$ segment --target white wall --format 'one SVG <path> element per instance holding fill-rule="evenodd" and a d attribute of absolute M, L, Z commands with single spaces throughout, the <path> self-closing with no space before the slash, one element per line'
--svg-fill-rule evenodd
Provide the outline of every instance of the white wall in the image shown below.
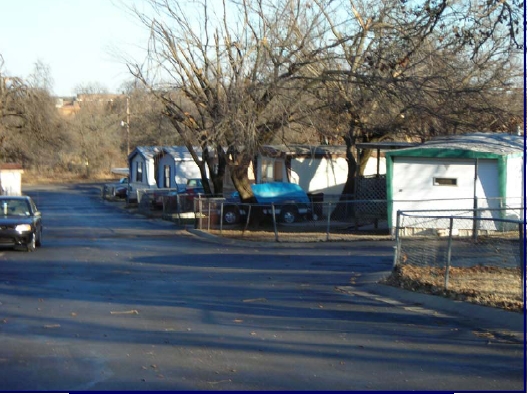
<path fill-rule="evenodd" d="M 523 157 L 519 157 L 517 158 L 510 158 L 507 162 L 507 176 L 506 174 L 507 183 L 506 187 L 507 193 L 507 197 L 505 202 L 505 206 L 514 208 L 523 206 L 524 200 L 524 194 L 525 192 L 523 183 L 526 175 Z M 524 219 L 524 212 L 521 208 L 518 213 L 509 216 L 513 219 Z"/>
<path fill-rule="evenodd" d="M 0 173 L 0 178 L 1 194 L 8 195 L 21 195 L 21 177 L 22 171 L 18 170 L 11 171 L 9 170 L 2 170 Z"/>
<path fill-rule="evenodd" d="M 291 160 L 291 182 L 299 184 L 307 193 L 341 194 L 348 175 L 348 166 L 345 158 L 336 158 L 332 159 L 324 158 L 297 158 Z"/>
<path fill-rule="evenodd" d="M 378 170 L 377 165 L 377 158 L 375 157 L 370 157 L 365 168 L 364 172 L 364 176 L 376 175 Z M 381 157 L 380 159 L 379 170 L 379 174 L 382 175 L 386 174 L 386 161 L 385 157 Z"/>
<path fill-rule="evenodd" d="M 197 164 L 193 161 L 186 160 L 184 161 L 175 161 L 174 166 L 175 170 L 174 177 L 175 184 L 177 184 L 179 188 L 185 189 L 188 179 L 195 178 L 202 178 Z"/>
<path fill-rule="evenodd" d="M 396 224 L 397 210 L 431 209 L 435 210 L 450 209 L 465 209 L 469 210 L 473 208 L 475 193 L 475 161 L 471 159 L 412 158 L 402 157 L 394 157 L 392 187 L 394 204 L 393 202 L 392 224 Z M 476 194 L 477 198 L 493 198 L 499 196 L 497 160 L 479 160 L 478 167 L 478 176 Z M 434 185 L 433 178 L 445 178 L 456 179 L 456 186 L 444 185 Z M 482 200 L 478 202 L 482 208 L 484 204 Z"/>
<path fill-rule="evenodd" d="M 506 174 L 507 182 L 507 205 L 520 206 L 522 202 L 522 197 L 524 197 L 524 193 L 523 180 L 525 176 L 523 161 L 522 156 L 517 158 L 512 158 L 507 161 L 507 176 Z"/>
<path fill-rule="evenodd" d="M 145 161 L 141 155 L 135 155 L 131 162 L 131 176 L 130 183 L 134 185 L 135 188 L 148 188 L 152 186 L 156 186 L 154 175 L 154 164 L 153 160 Z M 143 178 L 141 182 L 137 182 L 136 178 L 137 170 L 137 166 L 142 164 L 143 163 Z"/>

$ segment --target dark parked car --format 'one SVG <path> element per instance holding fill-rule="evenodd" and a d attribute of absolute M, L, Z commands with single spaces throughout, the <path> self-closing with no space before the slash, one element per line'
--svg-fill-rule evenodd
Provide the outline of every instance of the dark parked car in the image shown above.
<path fill-rule="evenodd" d="M 203 194 L 205 193 L 201 178 L 191 178 L 187 180 L 187 182 L 185 192 L 185 193 L 190 194 L 198 195 L 199 194 Z"/>
<path fill-rule="evenodd" d="M 128 179 L 129 178 L 125 177 L 120 179 L 119 184 L 114 189 L 114 196 L 118 198 L 126 198 L 128 194 Z"/>
<path fill-rule="evenodd" d="M 168 196 L 169 198 L 173 198 L 178 195 L 184 195 L 186 200 L 180 200 L 183 210 L 192 210 L 194 203 L 194 198 L 198 197 L 198 195 L 202 195 L 205 193 L 201 178 L 191 178 L 187 180 L 185 188 L 181 188 L 176 191 L 172 190 L 164 189 L 155 190 L 152 195 L 152 200 L 153 208 L 159 209 L 163 208 L 163 200 L 164 196 Z"/>
<path fill-rule="evenodd" d="M 255 184 L 251 185 L 253 193 L 258 203 L 263 209 L 263 213 L 270 215 L 272 214 L 271 204 L 274 206 L 276 216 L 280 222 L 291 224 L 310 214 L 311 214 L 311 202 L 307 194 L 299 185 L 285 182 L 271 182 L 273 183 Z M 240 204 L 240 198 L 236 191 L 224 204 L 222 219 L 225 224 L 233 224 L 239 222 L 240 218 L 247 215 L 247 206 Z"/>
<path fill-rule="evenodd" d="M 0 246 L 13 247 L 21 247 L 30 252 L 34 251 L 37 246 L 41 246 L 42 240 L 42 219 L 41 215 L 32 199 L 27 196 L 0 196 Z"/>

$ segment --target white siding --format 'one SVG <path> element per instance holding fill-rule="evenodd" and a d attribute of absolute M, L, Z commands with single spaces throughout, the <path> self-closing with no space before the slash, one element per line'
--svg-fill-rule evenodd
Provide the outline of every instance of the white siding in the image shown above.
<path fill-rule="evenodd" d="M 479 200 L 479 208 L 500 208 L 500 202 L 498 166 L 497 160 L 487 160 L 479 159 L 478 164 L 478 175 L 476 191 L 476 196 Z"/>
<path fill-rule="evenodd" d="M 506 188 L 507 192 L 507 205 L 516 206 L 520 206 L 522 202 L 522 198 L 524 197 L 524 191 L 523 182 L 525 175 L 522 157 L 508 159 L 507 165 L 507 174 L 506 176 L 507 182 Z"/>
<path fill-rule="evenodd" d="M 21 189 L 21 177 L 22 171 L 18 170 L 0 170 L 0 182 L 1 190 L 0 194 L 7 195 L 14 195 L 14 196 L 22 194 Z"/>
<path fill-rule="evenodd" d="M 456 162 L 444 159 L 410 158 L 405 158 L 395 157 L 393 169 L 393 199 L 397 201 L 408 200 L 421 201 L 435 199 L 441 199 L 464 198 L 473 199 L 474 195 L 474 160 L 460 160 Z M 434 178 L 443 178 L 456 179 L 456 186 L 438 186 L 433 183 Z M 460 208 L 465 208 L 468 203 L 464 202 L 460 202 Z M 454 208 L 451 203 L 444 208 Z M 468 206 L 473 207 L 473 202 L 471 199 Z M 413 209 L 423 209 L 421 208 L 410 208 Z M 406 208 L 410 205 L 406 203 Z M 413 202 L 411 205 L 417 204 Z"/>
<path fill-rule="evenodd" d="M 482 199 L 495 198 L 499 197 L 497 160 L 479 160 L 478 167 L 478 177 L 475 189 L 475 161 L 470 159 L 414 158 L 394 157 L 392 189 L 394 202 L 393 207 L 392 223 L 396 224 L 397 210 L 422 210 L 465 209 L 469 210 L 473 208 L 475 196 Z M 456 180 L 456 185 L 435 185 L 434 180 L 439 178 L 450 180 Z M 489 204 L 483 200 L 479 200 L 479 206 L 484 207 Z M 494 206 L 499 203 L 495 200 L 489 206 Z"/>
<path fill-rule="evenodd" d="M 299 184 L 307 193 L 321 193 L 337 195 L 341 193 L 348 176 L 348 165 L 345 158 L 334 158 L 330 159 L 324 158 L 296 158 L 291 160 L 291 182 Z"/>
<path fill-rule="evenodd" d="M 377 158 L 375 157 L 370 157 L 365 168 L 363 176 L 377 175 L 378 168 L 377 165 Z M 379 174 L 383 176 L 386 172 L 386 161 L 385 157 L 381 157 L 380 159 L 379 170 Z"/>
<path fill-rule="evenodd" d="M 524 188 L 525 168 L 523 164 L 524 161 L 522 157 L 510 158 L 507 163 L 506 188 L 506 197 L 505 206 L 515 208 L 523 206 L 524 201 L 524 195 L 525 191 Z M 508 218 L 515 219 L 524 219 L 524 212 L 521 208 L 518 213 L 510 213 Z"/>
<path fill-rule="evenodd" d="M 144 158 L 140 155 L 136 155 L 131 162 L 131 176 L 130 185 L 133 191 L 139 189 L 146 188 L 155 187 L 156 185 L 154 177 L 154 164 L 152 160 L 145 162 Z M 142 179 L 139 183 L 137 180 L 137 169 L 142 166 Z"/>
<path fill-rule="evenodd" d="M 188 179 L 195 178 L 202 178 L 197 164 L 193 161 L 184 160 L 186 161 L 175 161 L 174 164 L 175 171 L 174 174 L 174 179 L 179 188 L 185 188 Z"/>
<path fill-rule="evenodd" d="M 170 188 L 176 188 L 174 177 L 175 171 L 174 158 L 168 154 L 160 157 L 158 164 L 158 187 L 162 188 L 166 186 L 164 186 L 165 171 L 165 166 L 170 166 L 170 184 L 167 186 Z"/>

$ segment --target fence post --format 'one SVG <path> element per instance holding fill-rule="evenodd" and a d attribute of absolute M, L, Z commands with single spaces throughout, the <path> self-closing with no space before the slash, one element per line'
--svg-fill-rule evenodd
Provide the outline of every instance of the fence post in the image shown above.
<path fill-rule="evenodd" d="M 222 200 L 220 203 L 220 216 L 219 221 L 220 231 L 220 235 L 222 235 L 223 225 L 223 213 L 224 203 Z"/>
<path fill-rule="evenodd" d="M 245 226 L 243 232 L 247 231 L 249 224 L 251 216 L 251 214 L 252 204 L 248 204 L 248 213 L 247 213 Z"/>
<path fill-rule="evenodd" d="M 448 246 L 446 262 L 445 281 L 444 286 L 446 291 L 448 288 L 449 276 L 449 272 L 451 261 L 452 247 L 452 243 L 453 221 L 453 217 L 450 217 L 449 232 L 448 242 Z"/>
<path fill-rule="evenodd" d="M 399 210 L 397 211 L 396 230 L 395 239 L 396 243 L 394 256 L 393 267 L 393 271 L 399 263 L 400 259 L 401 247 L 400 232 L 399 234 L 400 229 L 401 211 Z"/>
<path fill-rule="evenodd" d="M 474 218 L 473 223 L 473 230 L 472 228 L 473 234 L 473 240 L 476 241 L 478 237 L 478 232 L 479 228 L 478 223 L 479 223 L 480 213 L 478 210 L 478 206 L 479 206 L 477 197 L 474 201 L 474 205 L 473 218 Z"/>
<path fill-rule="evenodd" d="M 272 214 L 273 226 L 274 224 L 275 240 L 277 242 L 279 242 L 277 226 L 276 221 L 275 211 L 275 207 L 273 203 L 271 205 Z"/>
<path fill-rule="evenodd" d="M 202 213 L 203 209 L 202 204 L 201 197 L 199 196 L 197 200 L 196 197 L 193 201 L 193 205 L 196 219 L 199 224 L 199 228 L 201 231 L 202 227 L 203 216 Z M 196 214 L 197 209 L 196 208 L 196 204 L 198 204 L 198 217 Z"/>
<path fill-rule="evenodd" d="M 520 248 L 519 253 L 520 253 L 519 257 L 519 261 L 521 278 L 521 286 L 522 298 L 524 301 L 525 293 L 525 272 L 524 253 L 525 255 L 524 246 L 524 225 L 523 221 L 521 221 L 518 226 L 519 230 L 519 242 Z"/>
<path fill-rule="evenodd" d="M 326 239 L 327 243 L 329 240 L 330 228 L 331 210 L 331 202 L 328 202 L 328 206 L 327 223 Z"/>
<path fill-rule="evenodd" d="M 208 233 L 210 231 L 211 223 L 211 202 L 208 198 L 207 203 L 208 201 L 208 216 L 207 225 L 207 229 Z M 201 198 L 201 195 L 198 196 Z M 205 202 L 205 199 L 204 200 Z"/>

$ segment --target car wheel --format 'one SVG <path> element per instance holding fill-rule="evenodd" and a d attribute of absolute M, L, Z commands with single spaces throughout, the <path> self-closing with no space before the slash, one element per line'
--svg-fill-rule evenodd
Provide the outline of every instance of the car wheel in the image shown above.
<path fill-rule="evenodd" d="M 36 248 L 36 233 L 33 233 L 31 237 L 31 240 L 26 244 L 26 248 L 27 252 L 34 252 Z"/>
<path fill-rule="evenodd" d="M 42 245 L 42 228 L 40 228 L 38 232 L 38 235 L 35 242 L 36 247 L 41 247 Z"/>
<path fill-rule="evenodd" d="M 288 224 L 294 223 L 297 219 L 298 213 L 296 208 L 292 206 L 286 206 L 281 209 L 281 211 L 280 218 L 281 222 Z"/>
<path fill-rule="evenodd" d="M 237 208 L 225 208 L 223 212 L 223 220 L 224 224 L 228 224 L 229 225 L 238 223 L 239 219 L 239 212 L 235 209 Z"/>

